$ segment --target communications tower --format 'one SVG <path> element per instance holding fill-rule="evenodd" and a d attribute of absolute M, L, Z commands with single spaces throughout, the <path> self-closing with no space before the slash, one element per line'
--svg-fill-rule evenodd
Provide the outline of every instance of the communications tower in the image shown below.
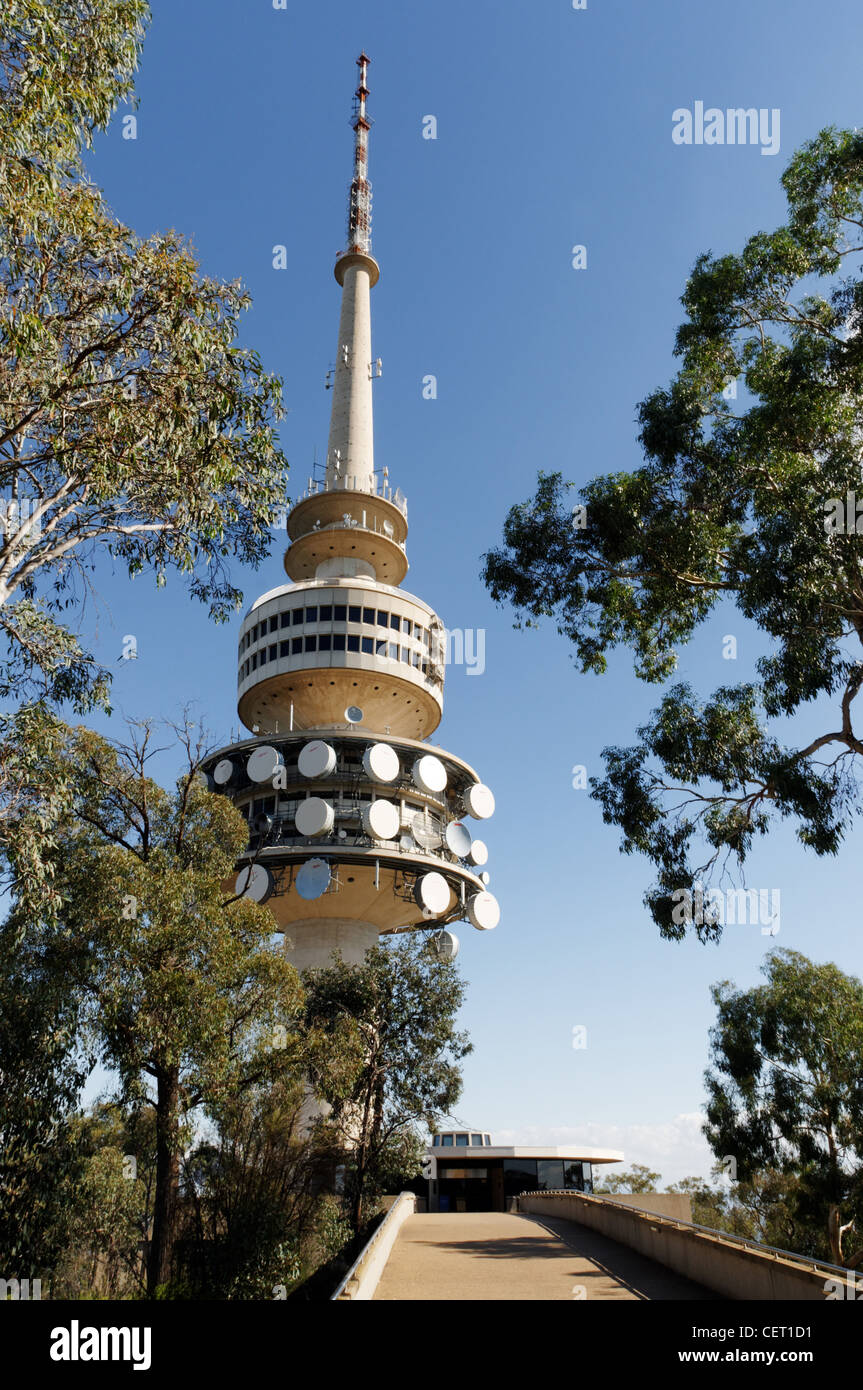
<path fill-rule="evenodd" d="M 362 53 L 354 105 L 354 171 L 350 191 L 347 246 L 334 263 L 341 305 L 326 466 L 288 514 L 287 582 L 259 596 L 244 617 L 239 639 L 238 715 L 252 736 L 210 755 L 203 769 L 209 786 L 228 795 L 249 820 L 249 848 L 238 866 L 237 890 L 269 905 L 297 969 L 326 965 L 335 950 L 357 964 L 381 934 L 432 929 L 437 949 L 451 957 L 459 943 L 444 927 L 463 918 L 484 931 L 499 921 L 499 906 L 486 887 L 487 846 L 472 831 L 494 811 L 494 797 L 467 762 L 428 742 L 442 716 L 446 636 L 440 617 L 421 599 L 401 588 L 407 569 L 407 499 L 374 462 L 372 396 L 381 361 L 372 358 L 370 294 L 380 275 L 371 251 L 371 188 L 368 178 L 368 56 Z"/>

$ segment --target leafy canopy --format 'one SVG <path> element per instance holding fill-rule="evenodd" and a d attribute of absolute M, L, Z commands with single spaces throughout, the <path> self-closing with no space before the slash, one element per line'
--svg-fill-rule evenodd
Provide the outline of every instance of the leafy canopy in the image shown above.
<path fill-rule="evenodd" d="M 622 828 L 624 851 L 644 854 L 657 871 L 657 883 L 645 898 L 663 935 L 682 936 L 686 929 L 671 918 L 671 894 L 727 865 L 741 869 L 753 844 L 779 818 L 795 823 L 800 843 L 820 854 L 836 854 L 860 808 L 862 738 L 855 724 L 856 701 L 863 681 L 863 516 L 836 530 L 839 500 L 860 487 L 863 396 L 863 273 L 863 134 L 827 129 L 796 153 L 783 177 L 789 217 L 775 232 L 754 234 L 740 254 L 699 256 L 682 300 L 688 317 L 676 335 L 680 370 L 670 385 L 652 392 L 637 409 L 645 463 L 635 470 L 598 476 L 578 492 L 585 513 L 574 515 L 561 474 L 540 474 L 534 499 L 509 510 L 502 545 L 485 556 L 484 579 L 495 600 L 512 603 L 529 625 L 549 616 L 572 643 L 582 671 L 602 673 L 613 648 L 630 647 L 639 678 L 662 683 L 673 674 L 680 649 L 723 603 L 759 628 L 768 645 L 755 682 L 720 688 L 705 700 L 685 684 L 669 688 L 635 745 L 605 750 L 605 778 L 590 781 L 606 822 Z M 789 744 L 771 726 L 817 700 L 820 732 Z M 720 934 L 721 926 L 707 923 L 697 929 L 703 937 Z"/>

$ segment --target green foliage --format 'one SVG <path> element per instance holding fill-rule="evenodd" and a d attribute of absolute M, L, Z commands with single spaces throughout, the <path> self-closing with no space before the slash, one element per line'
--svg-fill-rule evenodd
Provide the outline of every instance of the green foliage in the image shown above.
<path fill-rule="evenodd" d="M 594 1187 L 596 1194 L 635 1193 L 652 1193 L 658 1190 L 656 1185 L 661 1179 L 661 1175 L 642 1164 L 633 1164 L 630 1169 L 617 1172 L 612 1171 L 602 1177 L 601 1184 Z"/>
<path fill-rule="evenodd" d="M 688 318 L 676 335 L 681 368 L 669 387 L 654 391 L 638 407 L 643 466 L 596 478 L 579 491 L 588 524 L 575 527 L 561 474 L 540 474 L 535 497 L 508 512 L 502 546 L 485 556 L 484 579 L 495 601 L 511 603 L 530 625 L 550 616 L 572 644 L 583 672 L 604 672 L 609 650 L 622 645 L 632 649 L 636 673 L 647 682 L 665 682 L 675 670 L 678 650 L 723 602 L 759 629 L 770 650 L 758 663 L 759 683 L 720 689 L 703 701 L 684 685 L 669 690 L 634 747 L 606 749 L 606 776 L 590 783 L 607 822 L 623 829 L 623 849 L 644 854 L 658 871 L 658 883 L 645 899 L 664 935 L 680 935 L 669 917 L 668 894 L 730 863 L 740 870 L 752 845 L 779 818 L 794 822 L 800 842 L 820 854 L 836 854 L 861 807 L 859 761 L 863 746 L 852 721 L 862 679 L 863 593 L 860 583 L 863 532 L 829 530 L 830 503 L 860 486 L 860 414 L 863 407 L 863 276 L 859 265 L 863 222 L 863 134 L 829 129 L 798 151 L 783 176 L 789 216 L 783 227 L 753 236 L 739 255 L 699 257 L 682 300 Z M 769 731 L 770 723 L 818 700 L 824 732 L 790 747 Z M 740 401 L 725 392 L 730 380 L 739 380 Z"/>
<path fill-rule="evenodd" d="M 783 1178 L 792 1180 L 783 1196 L 795 1249 L 832 1259 L 834 1263 L 853 1264 L 863 1256 L 845 1256 L 842 1243 L 843 1228 L 859 1230 L 863 1214 L 863 984 L 831 964 L 815 964 L 796 951 L 773 951 L 762 968 L 768 983 L 749 990 L 737 990 L 727 981 L 712 990 L 719 1017 L 711 1033 L 712 1065 L 705 1077 L 708 1095 L 706 1135 L 717 1158 L 733 1155 L 741 1184 L 755 1184 L 750 1200 L 757 1202 L 764 1173 L 771 1174 L 774 1188 L 781 1187 Z M 809 1249 L 800 1245 L 805 1231 Z"/>
<path fill-rule="evenodd" d="M 359 1230 L 368 1200 L 385 1192 L 394 1178 L 410 1177 L 418 1165 L 417 1126 L 434 1131 L 456 1104 L 461 1091 L 460 1061 L 473 1049 L 466 1034 L 456 1029 L 456 1015 L 464 999 L 464 986 L 453 962 L 441 961 L 428 950 L 426 941 L 409 939 L 374 946 L 361 965 L 348 965 L 337 956 L 331 966 L 306 973 L 306 1033 L 316 1094 L 330 1109 L 320 1131 L 345 1150 L 346 1187 L 354 1230 Z M 334 1069 L 330 1061 L 337 1050 L 342 1064 Z"/>
<path fill-rule="evenodd" d="M 153 1100 L 156 1112 L 156 1171 L 149 1290 L 168 1281 L 177 1212 L 181 1126 L 198 1106 L 218 1107 L 241 1090 L 296 1074 L 299 1048 L 287 1028 L 302 1000 L 298 976 L 273 941 L 271 913 L 248 899 L 227 896 L 223 884 L 233 877 L 236 861 L 247 846 L 247 824 L 228 800 L 205 792 L 194 775 L 200 756 L 183 730 L 189 764 L 174 793 L 167 793 L 147 776 L 151 730 L 144 724 L 129 745 L 114 745 L 85 729 L 68 731 L 66 743 L 43 756 L 42 783 L 70 779 L 75 795 L 53 826 L 50 877 L 61 902 L 57 914 L 31 920 L 26 901 L 16 900 L 8 925 L 38 956 L 38 984 L 50 992 L 64 985 L 72 994 L 79 1033 L 119 1079 L 119 1098 L 134 1107 Z"/>
<path fill-rule="evenodd" d="M 57 618 L 77 603 L 99 553 L 111 555 L 133 576 L 150 570 L 163 585 L 170 569 L 182 574 L 215 619 L 226 619 L 242 601 L 226 567 L 231 556 L 255 566 L 268 554 L 273 515 L 284 499 L 285 461 L 277 446 L 275 423 L 281 416 L 281 382 L 263 371 L 258 355 L 238 344 L 238 320 L 251 301 L 238 283 L 225 284 L 202 274 L 190 246 L 174 231 L 142 239 L 118 222 L 82 169 L 79 147 L 106 125 L 119 100 L 129 97 L 148 8 L 138 0 L 58 6 L 34 0 L 14 0 L 0 21 L 0 499 L 0 624 L 11 652 L 0 691 L 72 702 L 80 709 L 107 699 L 107 678 Z"/>

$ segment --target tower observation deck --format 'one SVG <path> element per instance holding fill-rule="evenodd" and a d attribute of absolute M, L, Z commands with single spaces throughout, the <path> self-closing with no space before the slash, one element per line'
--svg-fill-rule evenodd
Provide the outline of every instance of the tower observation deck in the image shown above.
<path fill-rule="evenodd" d="M 372 358 L 370 294 L 381 273 L 371 253 L 371 188 L 368 178 L 368 56 L 362 53 L 354 105 L 354 173 L 350 191 L 347 247 L 334 262 L 341 302 L 328 447 L 323 478 L 312 480 L 287 517 L 286 583 L 261 594 L 245 615 L 238 640 L 238 714 L 251 737 L 209 755 L 202 772 L 209 786 L 229 796 L 249 821 L 250 844 L 238 867 L 237 890 L 269 905 L 293 963 L 300 969 L 327 964 L 333 950 L 358 963 L 382 933 L 431 929 L 440 952 L 454 955 L 458 940 L 443 928 L 461 919 L 484 931 L 498 925 L 499 907 L 487 888 L 487 848 L 471 827 L 492 815 L 495 799 L 467 762 L 427 742 L 442 718 L 446 629 L 426 602 L 401 588 L 407 572 L 407 501 L 374 462 L 373 389 L 381 365 Z"/>

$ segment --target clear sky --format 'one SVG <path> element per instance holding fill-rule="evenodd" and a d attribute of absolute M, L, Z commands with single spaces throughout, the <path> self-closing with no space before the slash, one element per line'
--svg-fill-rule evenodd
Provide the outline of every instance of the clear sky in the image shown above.
<path fill-rule="evenodd" d="M 804 853 L 784 829 L 752 856 L 748 884 L 781 892 L 781 931 L 772 939 L 753 926 L 729 927 L 720 945 L 662 942 L 641 900 L 653 877 L 646 862 L 623 858 L 594 801 L 571 785 L 574 764 L 600 773 L 603 746 L 627 743 L 662 692 L 636 682 L 623 652 L 603 678 L 580 676 L 555 628 L 524 634 L 489 599 L 479 579 L 482 553 L 498 543 L 507 506 L 531 496 L 537 471 L 557 469 L 576 482 L 639 465 L 634 407 L 673 373 L 672 347 L 686 275 L 698 253 L 736 251 L 750 234 L 783 220 L 780 174 L 795 148 L 827 125 L 854 126 L 860 117 L 863 14 L 856 0 L 729 0 L 709 7 L 686 0 L 592 0 L 577 12 L 569 0 L 437 0 L 433 6 L 384 0 L 273 5 L 273 0 L 156 0 L 138 85 L 137 139 L 123 139 L 121 117 L 98 143 L 89 164 L 118 215 L 142 234 L 173 227 L 190 236 L 208 274 L 244 280 L 255 300 L 242 336 L 284 380 L 289 413 L 281 431 L 295 496 L 326 449 L 329 400 L 324 376 L 335 355 L 339 298 L 331 267 L 343 240 L 351 156 L 350 104 L 360 48 L 371 54 L 373 247 L 383 273 L 372 298 L 374 351 L 384 362 L 376 388 L 376 459 L 409 497 L 409 589 L 433 605 L 449 628 L 485 630 L 485 672 L 449 669 L 440 744 L 470 762 L 495 792 L 499 811 L 483 832 L 503 921 L 493 934 L 458 927 L 469 993 L 463 1019 L 474 1040 L 459 1116 L 499 1138 L 615 1146 L 673 1179 L 711 1166 L 699 1129 L 714 981 L 755 984 L 765 952 L 776 943 L 863 975 L 858 849 L 826 862 Z M 165 589 L 100 569 L 101 605 L 85 612 L 84 632 L 115 672 L 115 718 L 100 725 L 119 735 L 122 716 L 173 716 L 190 701 L 221 743 L 235 730 L 236 624 L 217 628 L 175 579 Z M 780 149 L 674 144 L 671 112 L 694 105 L 780 109 Z M 720 612 L 682 657 L 681 673 L 705 693 L 751 674 L 759 644 L 740 617 Z M 247 601 L 284 580 L 278 534 L 269 563 L 257 573 L 238 571 Z M 139 660 L 120 662 L 124 635 L 137 637 Z M 726 633 L 738 637 L 737 663 L 721 658 Z M 273 246 L 288 248 L 288 270 L 272 269 Z M 437 400 L 422 399 L 425 375 L 438 377 Z M 574 245 L 587 247 L 587 269 L 572 269 Z M 423 139 L 425 116 L 437 117 L 437 140 Z M 573 1029 L 586 1028 L 587 1047 L 573 1048 Z"/>

